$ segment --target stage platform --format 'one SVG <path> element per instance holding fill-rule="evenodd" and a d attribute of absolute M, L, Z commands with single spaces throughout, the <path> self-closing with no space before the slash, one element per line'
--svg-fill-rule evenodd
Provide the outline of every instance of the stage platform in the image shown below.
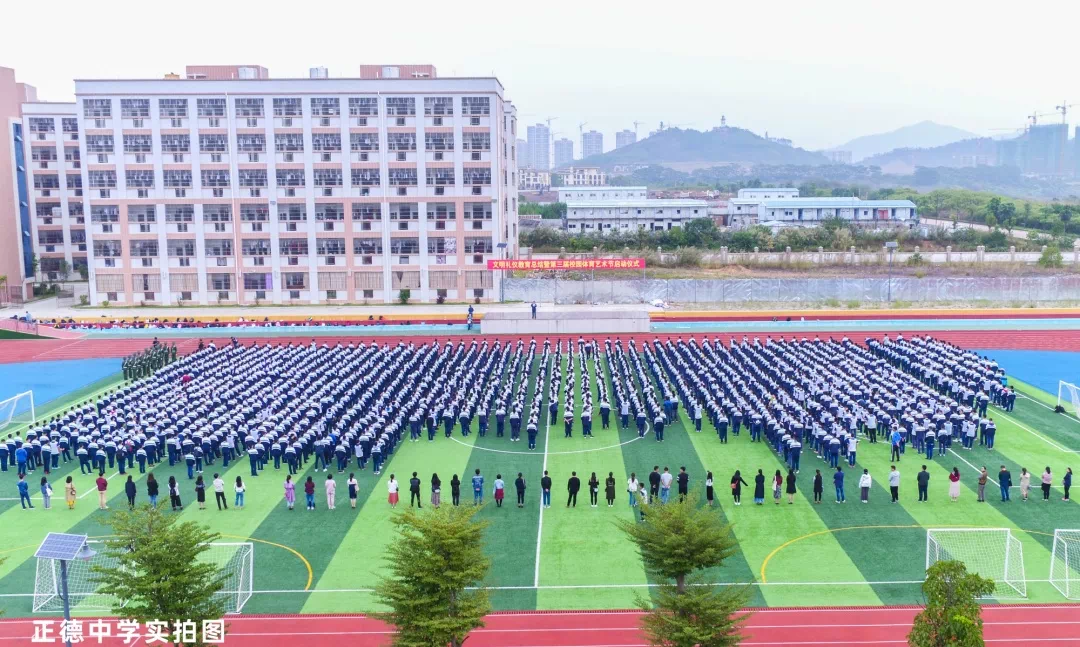
<path fill-rule="evenodd" d="M 646 308 L 636 309 L 606 309 L 590 308 L 580 311 L 563 311 L 547 312 L 540 310 L 533 319 L 529 309 L 491 312 L 486 313 L 480 323 L 482 333 L 487 334 L 541 335 L 550 334 L 593 334 L 648 333 L 650 329 L 650 319 Z"/>

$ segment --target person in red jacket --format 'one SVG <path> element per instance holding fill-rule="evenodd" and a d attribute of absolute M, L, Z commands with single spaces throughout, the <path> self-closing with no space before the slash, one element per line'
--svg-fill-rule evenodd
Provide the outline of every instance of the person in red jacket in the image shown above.
<path fill-rule="evenodd" d="M 99 503 L 99 509 L 104 510 L 108 509 L 107 502 L 107 493 L 108 481 L 104 476 L 104 472 L 99 472 L 99 476 L 96 480 L 96 485 L 98 493 Z"/>

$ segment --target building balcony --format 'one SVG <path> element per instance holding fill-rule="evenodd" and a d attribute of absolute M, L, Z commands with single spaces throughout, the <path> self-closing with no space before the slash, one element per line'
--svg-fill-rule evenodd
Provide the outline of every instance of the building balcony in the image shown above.
<path fill-rule="evenodd" d="M 27 133 L 29 141 L 34 142 L 57 142 L 57 134 L 54 130 L 53 132 L 31 132 Z"/>
<path fill-rule="evenodd" d="M 80 188 L 69 188 L 64 191 L 64 195 L 68 200 L 77 199 L 81 199 L 83 195 L 83 190 Z"/>
<path fill-rule="evenodd" d="M 35 199 L 48 201 L 52 200 L 57 202 L 60 200 L 61 190 L 58 188 L 50 188 L 46 189 L 42 188 L 43 189 L 34 189 Z"/>

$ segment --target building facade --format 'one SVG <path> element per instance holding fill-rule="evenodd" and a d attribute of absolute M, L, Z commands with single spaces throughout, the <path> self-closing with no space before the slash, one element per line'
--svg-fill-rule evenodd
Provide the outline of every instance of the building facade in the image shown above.
<path fill-rule="evenodd" d="M 31 296 L 34 273 L 32 228 L 29 203 L 30 189 L 26 172 L 29 162 L 26 156 L 25 142 L 28 136 L 26 126 L 21 117 L 21 106 L 24 102 L 36 100 L 36 91 L 32 86 L 17 82 L 14 69 L 0 67 L 0 158 L 0 276 L 5 277 L 0 283 L 0 304 L 19 302 Z"/>
<path fill-rule="evenodd" d="M 563 186 L 569 187 L 580 186 L 606 186 L 607 174 L 598 167 L 570 167 L 556 170 L 554 174 L 558 176 Z"/>
<path fill-rule="evenodd" d="M 558 201 L 564 203 L 574 202 L 578 203 L 585 202 L 618 201 L 638 201 L 648 199 L 648 189 L 644 186 L 597 186 L 588 188 L 572 187 L 561 187 L 557 189 Z"/>
<path fill-rule="evenodd" d="M 593 130 L 582 134 L 582 158 L 585 159 L 595 155 L 601 155 L 603 152 L 603 134 L 597 131 Z"/>
<path fill-rule="evenodd" d="M 551 170 L 550 142 L 550 129 L 544 124 L 538 124 L 527 127 L 528 152 L 530 156 L 527 164 L 522 164 L 534 169 Z"/>
<path fill-rule="evenodd" d="M 567 203 L 567 230 L 573 234 L 597 234 L 628 233 L 640 230 L 661 231 L 683 226 L 690 220 L 707 217 L 707 203 L 703 200 L 673 199 L 630 199 L 626 200 L 593 200 L 578 202 L 571 201 Z"/>
<path fill-rule="evenodd" d="M 773 199 L 796 198 L 800 197 L 798 188 L 772 187 L 762 187 L 760 188 L 744 188 L 738 190 L 738 199 L 743 200 L 760 200 Z"/>
<path fill-rule="evenodd" d="M 795 225 L 814 225 L 829 219 L 837 218 L 855 223 L 872 224 L 901 224 L 912 223 L 917 220 L 916 204 L 908 200 L 862 200 L 844 197 L 839 198 L 815 198 L 773 199 L 765 200 L 760 204 L 758 214 L 758 223 L 768 226 L 775 222 L 786 226 Z"/>
<path fill-rule="evenodd" d="M 519 180 L 518 189 L 521 191 L 547 191 L 551 186 L 551 171 L 525 168 L 519 170 Z"/>
<path fill-rule="evenodd" d="M 615 147 L 616 149 L 636 143 L 637 137 L 635 132 L 627 129 L 621 131 L 616 133 L 615 138 Z"/>
<path fill-rule="evenodd" d="M 574 159 L 574 144 L 572 140 L 565 138 L 560 138 L 554 142 L 554 168 L 559 169 L 568 167 L 573 165 Z"/>
<path fill-rule="evenodd" d="M 61 201 L 36 189 L 35 208 L 39 232 L 56 230 L 53 204 L 60 202 L 61 230 L 74 232 L 72 180 L 78 175 L 91 302 L 167 304 L 392 302 L 407 288 L 415 301 L 498 299 L 500 277 L 486 269 L 486 261 L 517 254 L 516 112 L 496 78 L 385 77 L 374 79 L 148 80 L 76 80 L 75 116 L 79 138 L 79 169 L 41 169 L 60 190 Z M 62 250 L 76 262 L 78 249 L 73 234 Z M 51 115 L 59 137 L 67 117 Z"/>
<path fill-rule="evenodd" d="M 519 137 L 516 141 L 516 148 L 515 159 L 519 168 L 524 168 L 530 166 L 530 154 L 527 141 Z"/>

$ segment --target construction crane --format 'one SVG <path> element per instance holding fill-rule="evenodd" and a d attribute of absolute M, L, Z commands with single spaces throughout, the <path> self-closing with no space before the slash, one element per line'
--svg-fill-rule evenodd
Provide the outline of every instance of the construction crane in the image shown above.
<path fill-rule="evenodd" d="M 1062 123 L 1067 123 L 1067 112 L 1069 108 L 1076 106 L 1080 104 L 1069 104 L 1064 100 L 1061 105 L 1055 106 L 1055 110 L 1061 113 Z"/>
<path fill-rule="evenodd" d="M 635 139 L 636 141 L 638 134 L 638 129 L 639 125 L 643 124 L 645 122 L 634 121 L 633 124 L 634 125 Z"/>
<path fill-rule="evenodd" d="M 1036 113 L 1034 112 L 1026 117 L 1031 121 L 1030 126 L 1037 126 L 1037 119 L 1040 117 L 1051 116 L 1057 113 Z M 1061 108 L 1060 106 L 1057 108 Z"/>
<path fill-rule="evenodd" d="M 545 119 L 548 128 L 550 131 L 551 123 L 551 122 L 558 119 L 558 117 L 556 116 L 550 116 Z"/>

